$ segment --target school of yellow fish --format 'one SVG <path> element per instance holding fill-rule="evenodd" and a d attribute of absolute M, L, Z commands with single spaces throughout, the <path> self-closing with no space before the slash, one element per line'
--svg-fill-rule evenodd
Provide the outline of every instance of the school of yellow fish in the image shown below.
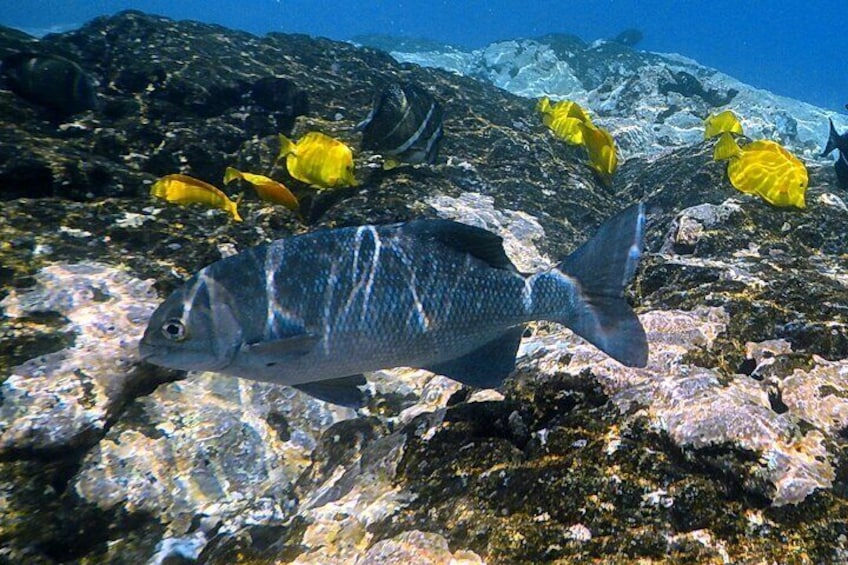
<path fill-rule="evenodd" d="M 715 161 L 727 161 L 727 175 L 730 182 L 740 192 L 758 195 L 773 206 L 806 208 L 805 196 L 808 184 L 808 173 L 803 163 L 778 143 L 767 140 L 753 141 L 740 146 L 736 139 L 745 135 L 738 117 L 729 109 L 707 117 L 704 121 L 704 140 L 716 138 L 713 157 Z M 359 186 L 354 174 L 353 151 L 344 142 L 317 131 L 310 131 L 294 141 L 279 133 L 280 149 L 271 172 L 283 161 L 291 178 L 319 191 Z M 568 144 L 585 147 L 589 166 L 605 185 L 610 185 L 618 165 L 615 141 L 609 131 L 594 124 L 588 112 L 575 101 L 561 100 L 554 103 L 546 96 L 535 104 L 544 124 L 558 138 Z M 238 212 L 240 198 L 234 201 L 216 186 L 183 174 L 171 174 L 161 178 L 151 186 L 151 195 L 181 205 L 198 203 L 225 211 L 235 222 L 243 221 Z M 225 186 L 239 179 L 252 186 L 260 199 L 299 212 L 298 197 L 285 184 L 268 176 L 227 167 L 223 180 Z"/>
<path fill-rule="evenodd" d="M 353 155 L 351 149 L 342 142 L 319 132 L 308 132 L 296 144 L 280 133 L 281 148 L 277 161 L 285 159 L 290 176 L 319 190 L 357 185 L 354 175 Z M 242 221 L 237 209 L 238 201 L 234 201 L 218 188 L 204 181 L 183 174 L 171 174 L 161 178 L 151 186 L 150 195 L 181 205 L 198 204 L 220 209 L 230 214 L 234 221 Z M 236 180 L 242 180 L 252 185 L 260 199 L 283 206 L 292 211 L 299 211 L 299 202 L 294 193 L 282 183 L 266 175 L 241 171 L 233 167 L 226 167 L 223 182 L 226 186 Z"/>
<path fill-rule="evenodd" d="M 728 161 L 727 176 L 733 186 L 742 193 L 755 194 L 774 206 L 781 207 L 793 206 L 802 209 L 806 207 L 805 197 L 808 184 L 808 174 L 806 168 L 802 162 L 778 143 L 768 140 L 757 140 L 740 147 L 733 135 L 743 136 L 743 129 L 737 116 L 729 110 L 710 116 L 705 120 L 705 139 L 715 137 L 719 138 L 715 145 L 713 156 L 715 161 Z"/>
<path fill-rule="evenodd" d="M 594 170 L 605 185 L 610 185 L 618 164 L 616 148 L 612 135 L 605 129 L 594 125 L 587 112 L 576 102 L 569 100 L 561 100 L 552 105 L 548 97 L 544 97 L 536 104 L 536 109 L 541 113 L 543 123 L 552 131 L 555 136 L 569 144 L 585 146 L 587 153 L 589 166 Z"/>

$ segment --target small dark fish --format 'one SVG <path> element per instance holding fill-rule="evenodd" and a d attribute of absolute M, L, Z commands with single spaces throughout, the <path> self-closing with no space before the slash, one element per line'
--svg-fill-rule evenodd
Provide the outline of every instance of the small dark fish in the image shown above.
<path fill-rule="evenodd" d="M 835 163 L 835 169 L 838 181 L 841 187 L 848 189 L 848 132 L 841 134 L 837 132 L 831 118 L 829 121 L 829 137 L 824 150 L 821 156 L 826 156 L 835 150 L 839 151 L 838 159 Z"/>
<path fill-rule="evenodd" d="M 632 47 L 639 43 L 643 38 L 643 34 L 641 30 L 632 28 L 623 31 L 611 40 L 623 45 Z"/>
<path fill-rule="evenodd" d="M 268 111 L 281 112 L 289 116 L 296 117 L 308 113 L 309 105 L 307 93 L 299 88 L 293 81 L 283 77 L 264 77 L 254 82 L 250 91 L 251 96 L 256 103 Z"/>
<path fill-rule="evenodd" d="M 363 131 L 362 147 L 382 154 L 392 161 L 400 161 L 408 163 L 435 163 L 439 144 L 443 134 L 442 108 L 434 98 L 419 86 L 409 83 L 391 83 L 374 98 L 372 109 L 369 114 L 355 129 Z"/>
<path fill-rule="evenodd" d="M 86 110 L 98 108 L 95 80 L 75 63 L 60 56 L 30 53 L 15 53 L 4 58 L 0 70 L 8 86 L 14 93 L 31 102 L 47 107 L 63 116 L 69 116 Z"/>
<path fill-rule="evenodd" d="M 564 324 L 615 359 L 628 366 L 646 366 L 648 351 L 644 329 L 624 298 L 624 289 L 635 273 L 643 243 L 645 220 L 644 204 L 632 206 L 605 223 L 591 239 L 552 269 L 526 276 L 518 272 L 505 254 L 500 237 L 485 230 L 446 220 L 419 220 L 401 224 L 339 228 L 301 235 L 255 247 L 205 267 L 166 299 L 152 315 L 140 345 L 140 356 L 150 363 L 176 369 L 213 371 L 233 376 L 294 386 L 320 398 L 351 406 L 362 402 L 363 373 L 398 366 L 425 368 L 475 387 L 498 387 L 511 372 L 525 323 L 544 319 Z"/>
<path fill-rule="evenodd" d="M 297 86 L 295 82 L 283 77 L 264 77 L 254 82 L 250 91 L 250 95 L 254 102 L 263 109 L 267 111 L 267 116 L 275 121 L 278 130 L 290 134 L 295 123 L 295 119 L 299 116 L 308 114 L 309 108 L 308 94 Z"/>

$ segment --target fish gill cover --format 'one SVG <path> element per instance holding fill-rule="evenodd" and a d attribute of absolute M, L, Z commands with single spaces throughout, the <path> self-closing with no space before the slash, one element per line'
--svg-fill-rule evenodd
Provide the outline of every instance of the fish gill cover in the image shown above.
<path fill-rule="evenodd" d="M 430 68 L 400 62 L 384 52 L 301 35 L 256 36 L 215 26 L 130 12 L 94 20 L 78 30 L 37 39 L 5 28 L 0 31 L 2 54 L 38 53 L 70 60 L 96 85 L 97 105 L 67 116 L 7 84 L 0 92 L 0 250 L 1 366 L 0 471 L 5 504 L 0 523 L 4 556 L 16 562 L 156 562 L 189 558 L 202 562 L 401 562 L 531 563 L 561 561 L 844 561 L 846 385 L 846 206 L 836 167 L 823 158 L 831 116 L 838 136 L 848 125 L 841 115 L 756 89 L 690 60 L 634 50 L 621 42 L 586 43 L 564 35 L 393 55 L 428 63 Z M 561 326 L 541 321 L 526 327 L 515 370 L 497 391 L 472 388 L 428 371 L 398 368 L 367 375 L 368 405 L 358 411 L 317 400 L 290 387 L 205 373 L 186 374 L 137 363 L 136 345 L 153 307 L 206 265 L 279 238 L 328 229 L 422 219 L 461 221 L 501 237 L 503 249 L 520 272 L 541 272 L 588 240 L 606 218 L 640 200 L 648 205 L 645 252 L 625 295 L 645 329 L 650 351 L 644 368 L 623 367 Z M 804 208 L 777 208 L 730 185 L 725 164 L 712 161 L 715 140 L 704 140 L 704 119 L 732 108 L 749 139 L 776 141 L 801 160 L 810 175 Z M 442 108 L 443 136 L 434 163 L 405 163 L 386 169 L 384 147 L 368 149 L 357 129 L 387 84 L 419 84 Z M 577 101 L 613 136 L 620 161 L 608 187 L 599 182 L 584 147 L 570 145 L 548 131 L 534 105 L 544 95 Z M 349 146 L 357 184 L 324 191 L 290 177 L 278 160 L 281 133 L 297 143 L 315 130 Z M 157 180 L 173 173 L 203 181 L 237 204 L 240 223 L 216 207 L 171 204 L 148 194 Z M 262 196 L 246 181 L 224 183 L 227 167 L 284 184 L 298 201 L 298 209 Z M 597 36 L 613 38 L 632 23 Z"/>

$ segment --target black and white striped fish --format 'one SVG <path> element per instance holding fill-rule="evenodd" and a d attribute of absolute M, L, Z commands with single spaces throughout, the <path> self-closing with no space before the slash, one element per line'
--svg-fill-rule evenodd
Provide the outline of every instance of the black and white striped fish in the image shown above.
<path fill-rule="evenodd" d="M 140 345 L 141 358 L 151 363 L 176 369 L 212 371 L 245 378 L 295 386 L 322 399 L 353 406 L 361 401 L 362 373 L 398 366 L 425 368 L 475 387 L 497 387 L 511 373 L 525 322 L 542 319 L 562 323 L 617 360 L 629 366 L 645 366 L 648 348 L 643 328 L 622 294 L 635 272 L 641 252 L 645 220 L 644 207 L 640 203 L 607 221 L 594 237 L 552 269 L 527 276 L 518 273 L 506 255 L 500 237 L 485 230 L 446 220 L 420 220 L 400 224 L 341 228 L 300 235 L 250 249 L 205 267 L 177 290 L 154 312 Z"/>
<path fill-rule="evenodd" d="M 429 93 L 413 83 L 391 83 L 375 96 L 370 114 L 355 128 L 363 132 L 362 147 L 383 154 L 389 160 L 414 164 L 421 163 L 434 164 L 443 132 L 442 107 Z"/>
<path fill-rule="evenodd" d="M 839 134 L 836 130 L 831 118 L 829 121 L 829 137 L 824 150 L 821 156 L 825 156 L 829 154 L 834 150 L 838 150 L 838 157 L 835 163 L 835 169 L 838 181 L 841 187 L 848 189 L 848 132 Z"/>

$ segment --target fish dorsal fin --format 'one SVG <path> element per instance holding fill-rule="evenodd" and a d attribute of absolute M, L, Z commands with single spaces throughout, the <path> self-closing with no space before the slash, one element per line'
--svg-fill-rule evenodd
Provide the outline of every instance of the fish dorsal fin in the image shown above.
<path fill-rule="evenodd" d="M 242 347 L 242 352 L 249 355 L 260 357 L 268 363 L 273 363 L 290 356 L 298 356 L 306 354 L 310 352 L 320 340 L 320 337 L 306 333 L 273 340 L 263 341 L 251 344 L 247 344 Z"/>
<path fill-rule="evenodd" d="M 351 376 L 293 385 L 297 389 L 321 400 L 353 408 L 358 408 L 364 406 L 367 400 L 365 393 L 357 387 L 366 385 L 366 378 L 361 374 Z"/>
<path fill-rule="evenodd" d="M 448 220 L 414 220 L 401 227 L 402 234 L 422 239 L 429 239 L 460 252 L 469 254 L 486 263 L 494 268 L 515 271 L 515 267 L 505 252 L 503 246 L 503 239 L 499 236 L 484 229 L 461 223 Z"/>
<path fill-rule="evenodd" d="M 523 326 L 517 326 L 491 341 L 461 357 L 426 367 L 429 371 L 445 376 L 469 386 L 480 388 L 498 388 L 514 369 L 516 353 L 523 333 Z"/>

